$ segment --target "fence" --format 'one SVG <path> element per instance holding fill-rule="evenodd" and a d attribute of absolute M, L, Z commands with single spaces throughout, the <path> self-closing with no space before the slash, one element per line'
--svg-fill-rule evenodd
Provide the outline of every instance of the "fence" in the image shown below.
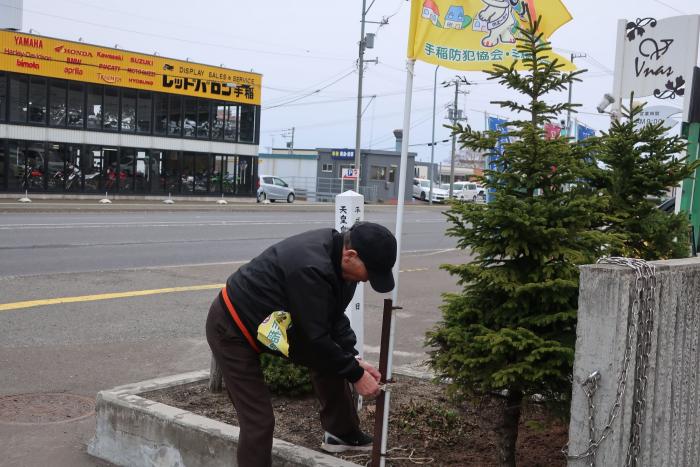
<path fill-rule="evenodd" d="M 334 202 L 336 195 L 348 190 L 355 190 L 355 180 L 342 180 L 338 178 L 322 177 L 280 176 L 294 187 L 298 199 L 305 199 L 309 201 L 320 202 Z M 378 199 L 376 186 L 360 186 L 360 192 L 365 198 L 365 202 L 376 202 Z"/>

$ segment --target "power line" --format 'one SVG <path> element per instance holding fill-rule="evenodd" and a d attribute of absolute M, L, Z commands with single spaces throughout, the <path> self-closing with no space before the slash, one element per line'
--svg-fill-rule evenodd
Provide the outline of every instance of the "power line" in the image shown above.
<path fill-rule="evenodd" d="M 101 12 L 107 11 L 124 15 L 130 18 L 136 18 L 154 22 L 155 21 L 159 24 L 169 24 L 189 29 L 196 29 L 212 34 L 212 28 L 200 27 L 191 23 L 183 23 L 165 20 L 161 17 L 152 17 L 134 14 L 134 11 L 127 11 L 111 8 L 106 8 L 103 4 L 95 5 L 94 3 L 84 2 L 77 0 L 66 0 L 72 3 L 85 6 L 92 8 L 97 9 Z M 301 47 L 292 47 L 288 44 L 276 43 L 259 41 L 249 36 L 242 37 L 224 33 L 223 36 L 232 39 L 258 43 L 258 44 L 276 47 L 284 47 L 287 49 L 294 48 L 300 51 L 307 52 L 311 51 Z"/>
<path fill-rule="evenodd" d="M 323 84 L 338 77 L 346 73 L 350 72 L 350 73 L 354 72 L 355 68 L 354 66 L 350 67 L 347 67 L 336 73 L 327 78 L 323 79 L 317 83 L 295 91 L 293 90 L 289 90 L 289 96 L 279 96 L 276 98 L 271 100 L 271 102 L 267 102 L 267 105 L 275 105 L 284 100 L 294 98 L 298 94 L 307 94 L 311 90 L 315 90 L 323 86 Z"/>
<path fill-rule="evenodd" d="M 286 56 L 309 59 L 320 60 L 349 61 L 349 58 L 342 58 L 335 56 L 313 56 L 298 54 L 280 52 L 229 46 L 215 43 L 185 39 L 175 36 L 169 36 L 113 26 L 52 14 L 25 8 L 20 8 L 16 6 L 0 2 L 0 5 L 16 9 L 21 9 L 25 12 L 28 12 L 52 18 L 59 19 L 106 29 L 111 29 L 132 34 L 136 34 L 149 37 L 153 37 L 190 44 L 209 47 L 213 47 L 242 52 L 255 52 L 253 53 L 281 56 Z"/>
<path fill-rule="evenodd" d="M 683 11 L 668 4 L 660 0 L 652 0 L 654 1 L 675 11 L 681 14 L 688 14 Z"/>
<path fill-rule="evenodd" d="M 282 107 L 302 99 L 318 93 L 327 88 L 333 85 L 347 77 L 355 73 L 355 70 L 351 70 L 351 71 L 325 86 L 321 88 L 317 89 L 310 93 L 291 100 L 287 102 L 281 104 L 265 107 L 261 110 L 267 110 Z"/>

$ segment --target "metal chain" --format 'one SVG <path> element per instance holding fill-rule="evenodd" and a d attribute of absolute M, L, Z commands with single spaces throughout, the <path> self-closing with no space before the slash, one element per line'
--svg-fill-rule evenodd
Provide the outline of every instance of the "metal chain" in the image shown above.
<path fill-rule="evenodd" d="M 605 425 L 600 432 L 600 436 L 596 439 L 595 420 L 596 407 L 593 400 L 602 374 L 596 370 L 581 383 L 588 403 L 589 442 L 587 450 L 577 455 L 569 455 L 568 444 L 562 450 L 569 460 L 588 459 L 589 467 L 595 467 L 595 456 L 600 446 L 613 430 L 613 424 L 622 407 L 622 398 L 625 391 L 633 344 L 636 342 L 633 397 L 632 406 L 631 431 L 625 461 L 625 467 L 636 467 L 640 448 L 641 434 L 646 406 L 647 373 L 652 343 L 652 337 L 655 303 L 655 293 L 657 284 L 655 267 L 643 260 L 619 257 L 607 257 L 598 259 L 597 264 L 614 264 L 633 268 L 636 276 L 634 288 L 630 292 L 630 298 L 628 312 L 628 328 L 621 372 L 617 382 L 617 388 L 614 402 L 611 408 Z"/>

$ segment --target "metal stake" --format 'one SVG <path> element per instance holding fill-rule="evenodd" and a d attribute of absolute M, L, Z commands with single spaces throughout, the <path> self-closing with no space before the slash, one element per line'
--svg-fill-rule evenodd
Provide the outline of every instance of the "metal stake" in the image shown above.
<path fill-rule="evenodd" d="M 393 310 L 402 308 L 400 307 L 394 307 L 392 299 L 385 299 L 384 302 L 380 349 L 379 365 L 379 369 L 381 376 L 380 384 L 386 388 L 376 397 L 375 421 L 373 445 L 371 463 L 371 467 L 379 467 L 384 465 L 384 457 L 387 453 L 382 451 L 385 444 L 383 441 L 387 431 L 384 422 L 385 402 L 387 405 L 390 394 L 387 384 L 391 381 L 387 376 L 389 349 L 390 332 L 393 319 Z"/>

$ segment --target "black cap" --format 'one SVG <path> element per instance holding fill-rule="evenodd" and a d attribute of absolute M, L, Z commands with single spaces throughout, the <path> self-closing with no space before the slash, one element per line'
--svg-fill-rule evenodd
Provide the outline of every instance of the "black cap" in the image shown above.
<path fill-rule="evenodd" d="M 392 269 L 396 261 L 397 251 L 397 243 L 393 234 L 384 226 L 369 222 L 358 222 L 350 230 L 350 238 L 351 248 L 357 251 L 358 255 L 363 262 L 369 274 L 369 281 L 373 289 L 381 293 L 390 292 L 395 287 Z"/>

